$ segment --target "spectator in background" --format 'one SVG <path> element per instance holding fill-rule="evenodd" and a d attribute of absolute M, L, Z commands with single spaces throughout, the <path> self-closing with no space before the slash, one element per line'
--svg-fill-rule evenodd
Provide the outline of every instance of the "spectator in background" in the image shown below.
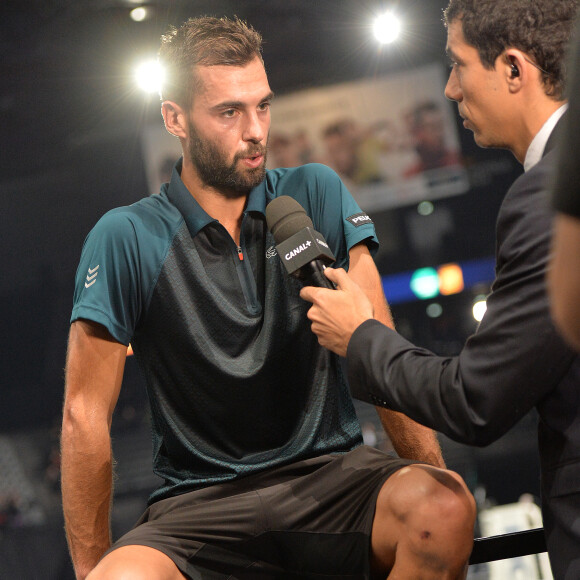
<path fill-rule="evenodd" d="M 404 172 L 405 177 L 410 177 L 426 171 L 447 166 L 458 165 L 460 161 L 458 153 L 447 148 L 445 136 L 445 122 L 442 111 L 439 105 L 433 101 L 427 101 L 413 108 L 408 117 L 409 129 L 412 139 L 413 145 L 418 157 L 417 161 Z"/>
<path fill-rule="evenodd" d="M 386 149 L 385 145 L 377 135 L 374 128 L 362 128 L 354 119 L 346 118 L 333 122 L 324 129 L 322 135 L 327 157 L 327 163 L 348 183 L 355 185 L 362 185 L 380 182 L 384 180 L 380 167 L 379 160 L 380 154 Z"/>
<path fill-rule="evenodd" d="M 301 165 L 301 161 L 297 152 L 294 140 L 286 135 L 278 133 L 272 133 L 269 139 L 269 154 L 272 160 L 271 167 L 276 168 L 289 168 Z"/>
<path fill-rule="evenodd" d="M 308 135 L 305 130 L 301 129 L 292 135 L 275 132 L 271 132 L 268 144 L 268 164 L 270 168 L 284 168 L 295 167 L 309 163 L 317 162 Z"/>
<path fill-rule="evenodd" d="M 354 121 L 350 119 L 341 119 L 331 124 L 324 128 L 322 135 L 328 165 L 334 169 L 342 178 L 352 183 L 355 179 L 355 175 L 357 168 L 357 152 L 359 137 L 359 131 Z"/>

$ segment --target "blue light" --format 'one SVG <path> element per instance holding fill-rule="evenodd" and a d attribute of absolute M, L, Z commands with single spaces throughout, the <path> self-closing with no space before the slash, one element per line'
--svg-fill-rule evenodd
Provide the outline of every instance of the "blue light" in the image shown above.
<path fill-rule="evenodd" d="M 400 303 L 411 302 L 418 299 L 411 289 L 411 279 L 414 271 L 408 271 L 390 275 L 382 276 L 383 288 L 387 299 L 390 305 Z M 465 290 L 480 284 L 490 284 L 495 278 L 495 258 L 485 258 L 458 263 L 462 269 L 465 287 Z"/>

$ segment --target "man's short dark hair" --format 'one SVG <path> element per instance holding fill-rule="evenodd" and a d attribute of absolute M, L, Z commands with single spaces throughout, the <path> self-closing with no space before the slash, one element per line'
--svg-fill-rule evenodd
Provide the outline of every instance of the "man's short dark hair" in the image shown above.
<path fill-rule="evenodd" d="M 444 21 L 446 26 L 457 20 L 461 20 L 464 39 L 471 45 L 477 49 L 483 65 L 490 69 L 494 68 L 497 57 L 507 48 L 516 48 L 527 54 L 540 67 L 546 94 L 557 100 L 563 99 L 566 82 L 566 53 L 577 12 L 578 0 L 451 0 L 444 12 Z"/>
<path fill-rule="evenodd" d="M 190 19 L 178 28 L 172 27 L 161 39 L 161 45 L 158 55 L 159 61 L 163 68 L 165 76 L 160 93 L 161 100 L 171 100 L 186 108 L 191 106 L 197 83 L 195 66 L 244 66 L 256 58 L 261 59 L 262 41 L 261 35 L 250 26 L 238 18 L 199 17 Z"/>

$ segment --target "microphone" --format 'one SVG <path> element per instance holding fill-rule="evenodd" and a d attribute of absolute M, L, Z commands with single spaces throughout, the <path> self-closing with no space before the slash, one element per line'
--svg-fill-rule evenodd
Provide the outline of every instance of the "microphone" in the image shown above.
<path fill-rule="evenodd" d="M 306 285 L 335 289 L 334 284 L 324 276 L 324 269 L 335 261 L 335 257 L 322 235 L 314 229 L 313 222 L 299 203 L 294 199 L 288 196 L 281 196 L 272 200 L 266 207 L 266 218 L 267 224 L 275 239 L 277 252 L 289 275 L 298 279 Z"/>

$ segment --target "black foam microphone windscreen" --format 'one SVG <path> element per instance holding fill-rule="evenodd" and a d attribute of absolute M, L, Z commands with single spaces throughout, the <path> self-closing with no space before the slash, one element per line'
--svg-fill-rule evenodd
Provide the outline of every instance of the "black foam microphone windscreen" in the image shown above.
<path fill-rule="evenodd" d="M 278 254 L 288 273 L 306 284 L 334 289 L 334 285 L 326 277 L 323 272 L 326 266 L 334 262 L 335 258 L 323 236 L 315 230 L 312 221 L 303 208 L 296 200 L 288 196 L 280 196 L 269 203 L 266 208 L 266 218 L 268 226 L 274 237 Z"/>

